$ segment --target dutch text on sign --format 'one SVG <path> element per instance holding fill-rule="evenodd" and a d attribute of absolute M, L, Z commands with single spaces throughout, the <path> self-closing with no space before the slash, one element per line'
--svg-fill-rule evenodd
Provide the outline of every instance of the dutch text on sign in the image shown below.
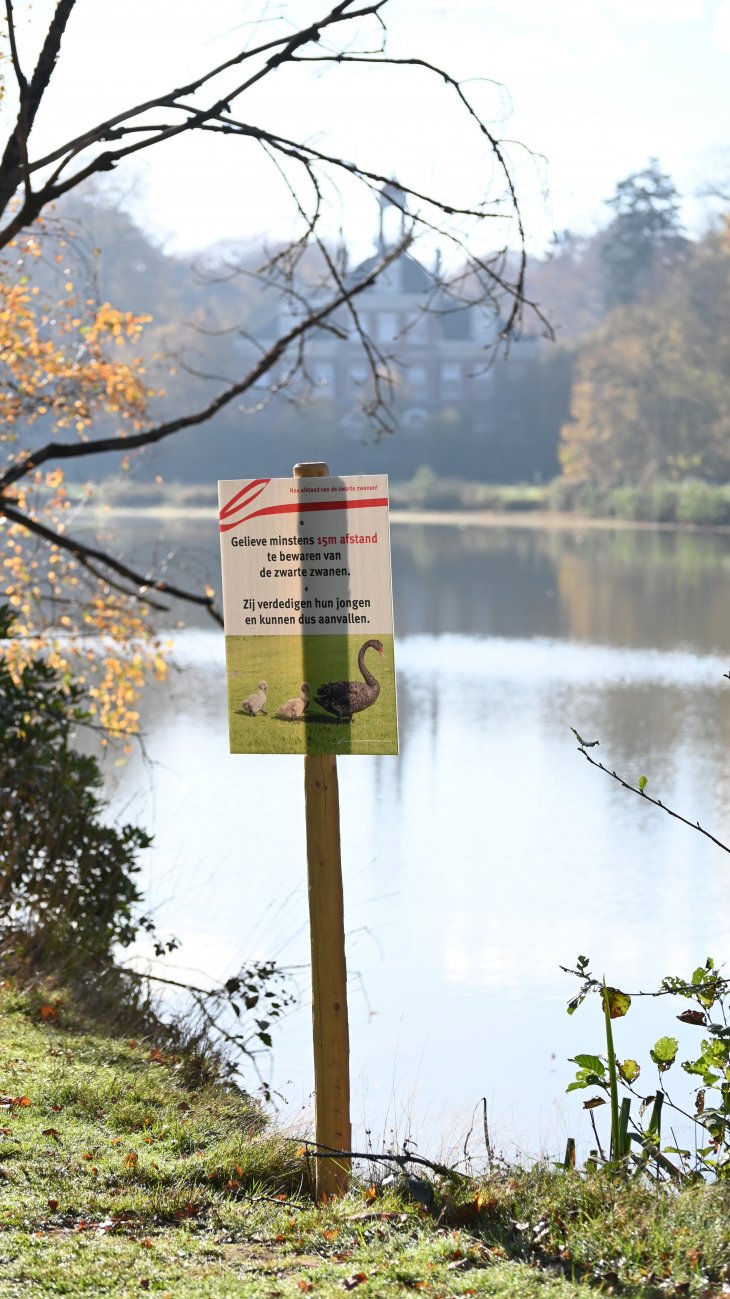
<path fill-rule="evenodd" d="M 397 735 L 387 477 L 377 476 L 237 480 L 219 482 L 220 524 L 231 752 L 397 754 Z"/>

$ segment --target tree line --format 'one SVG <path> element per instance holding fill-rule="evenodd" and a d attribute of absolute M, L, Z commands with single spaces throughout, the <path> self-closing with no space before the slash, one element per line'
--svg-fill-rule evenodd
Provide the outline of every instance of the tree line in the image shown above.
<path fill-rule="evenodd" d="M 694 478 L 709 484 L 730 481 L 730 368 L 730 225 L 725 215 L 698 238 L 689 239 L 681 226 L 679 193 L 654 159 L 646 168 L 620 182 L 610 203 L 611 219 L 597 234 L 585 240 L 566 232 L 556 241 L 552 259 L 537 268 L 533 290 L 543 301 L 550 296 L 568 326 L 566 344 L 570 374 L 570 402 L 558 434 L 562 477 L 575 484 L 588 482 L 601 492 L 627 487 L 649 490 Z"/>
<path fill-rule="evenodd" d="M 527 291 L 554 329 L 555 340 L 543 340 L 527 363 L 514 351 L 496 356 L 491 386 L 455 410 L 433 411 L 430 421 L 411 431 L 399 423 L 398 397 L 394 396 L 392 437 L 383 438 L 377 431 L 348 443 L 347 456 L 360 472 L 387 471 L 397 480 L 407 480 L 421 467 L 480 482 L 546 482 L 560 475 L 568 488 L 588 483 L 602 494 L 627 485 L 649 491 L 661 483 L 698 479 L 711 484 L 730 480 L 727 316 L 730 309 L 730 226 L 721 218 L 701 236 L 690 240 L 681 226 L 680 197 L 672 181 L 652 159 L 644 169 L 622 180 L 607 203 L 609 221 L 590 237 L 564 231 L 555 236 L 550 252 L 527 265 Z M 271 333 L 284 295 L 267 293 L 254 272 L 264 254 L 256 246 L 219 248 L 193 258 L 166 254 L 124 211 L 91 196 L 68 205 L 69 226 L 102 250 L 95 267 L 101 297 L 146 318 L 145 351 L 151 374 L 157 368 L 152 408 L 164 420 L 182 398 L 190 405 L 223 376 L 234 373 L 250 340 Z M 240 471 L 242 423 L 246 423 L 246 460 L 284 475 L 306 444 L 324 458 L 341 461 L 343 435 L 331 406 L 299 385 L 268 393 L 252 421 L 253 405 L 225 407 L 214 420 L 217 470 L 222 478 Z M 131 464 L 133 480 L 148 481 L 159 476 L 185 483 L 206 483 L 210 477 L 210 445 L 192 430 Z M 297 269 L 302 281 L 313 283 L 322 270 L 321 256 L 311 254 Z M 545 334 L 537 316 L 528 327 Z"/>

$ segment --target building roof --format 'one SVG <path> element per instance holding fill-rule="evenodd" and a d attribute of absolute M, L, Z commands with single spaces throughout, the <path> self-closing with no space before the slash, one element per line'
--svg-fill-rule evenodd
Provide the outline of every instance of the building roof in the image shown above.
<path fill-rule="evenodd" d="M 432 292 L 434 288 L 434 281 L 432 276 L 421 263 L 407 253 L 403 253 L 383 275 L 382 283 L 393 289 L 404 293 L 421 294 Z M 353 285 L 361 282 L 378 264 L 382 259 L 382 253 L 378 253 L 365 260 L 352 270 L 349 277 Z M 396 284 L 388 283 L 394 272 L 397 277 Z"/>

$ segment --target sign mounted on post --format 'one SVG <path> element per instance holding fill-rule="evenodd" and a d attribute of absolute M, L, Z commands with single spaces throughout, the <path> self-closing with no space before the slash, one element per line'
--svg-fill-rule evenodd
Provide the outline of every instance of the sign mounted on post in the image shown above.
<path fill-rule="evenodd" d="M 219 490 L 224 618 L 226 640 L 230 749 L 235 753 L 396 754 L 397 735 L 387 481 L 386 475 L 222 481 Z"/>

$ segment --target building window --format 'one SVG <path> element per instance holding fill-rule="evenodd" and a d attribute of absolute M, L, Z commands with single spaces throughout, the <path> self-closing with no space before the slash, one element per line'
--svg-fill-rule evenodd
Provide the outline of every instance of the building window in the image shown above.
<path fill-rule="evenodd" d="M 417 365 L 409 365 L 403 369 L 404 384 L 408 393 L 412 398 L 421 401 L 427 398 L 428 394 L 428 374 L 425 366 Z"/>
<path fill-rule="evenodd" d="M 399 334 L 399 319 L 397 314 L 392 312 L 379 312 L 376 318 L 376 338 L 379 343 L 387 344 L 395 342 Z"/>
<path fill-rule="evenodd" d="M 426 345 L 429 340 L 429 323 L 427 314 L 424 312 L 419 312 L 408 320 L 405 332 L 405 340 L 407 344 Z"/>
<path fill-rule="evenodd" d="M 461 367 L 454 363 L 444 363 L 441 367 L 441 396 L 443 401 L 457 401 L 463 396 L 463 380 Z"/>
<path fill-rule="evenodd" d="M 429 422 L 429 415 L 427 410 L 417 407 L 412 407 L 404 412 L 401 422 L 403 427 L 411 432 L 417 432 L 427 426 Z"/>

